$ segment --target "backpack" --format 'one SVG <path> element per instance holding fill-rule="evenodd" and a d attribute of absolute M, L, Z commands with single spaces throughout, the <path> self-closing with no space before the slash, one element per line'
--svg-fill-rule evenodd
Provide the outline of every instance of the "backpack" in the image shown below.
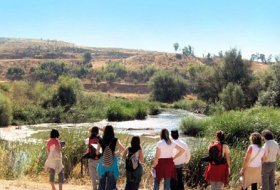
<path fill-rule="evenodd" d="M 222 149 L 221 152 L 218 147 L 218 145 L 214 145 L 210 147 L 208 152 L 208 156 L 202 158 L 201 160 L 207 162 L 209 162 L 216 165 L 225 164 L 226 164 L 226 160 L 224 156 L 223 158 L 222 151 L 223 153 Z M 222 148 L 223 150 L 223 146 L 222 144 Z"/>
<path fill-rule="evenodd" d="M 89 139 L 88 146 L 88 151 L 85 155 L 84 154 L 82 158 L 89 159 L 98 159 L 100 158 L 100 154 L 98 155 L 96 154 L 97 146 L 98 143 L 100 138 L 99 136 L 96 137 L 92 139 Z"/>
<path fill-rule="evenodd" d="M 126 159 L 126 170 L 129 171 L 133 171 L 137 169 L 139 165 L 139 151 L 138 151 L 134 153 L 129 153 Z"/>
<path fill-rule="evenodd" d="M 110 147 L 111 142 L 110 144 L 106 146 L 103 152 L 103 158 L 102 156 L 103 162 L 103 166 L 107 168 L 111 166 L 113 163 L 113 153 Z"/>

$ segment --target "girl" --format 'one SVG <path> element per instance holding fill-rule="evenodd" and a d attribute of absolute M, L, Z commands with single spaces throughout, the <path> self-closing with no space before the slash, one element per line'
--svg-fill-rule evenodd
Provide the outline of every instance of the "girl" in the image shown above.
<path fill-rule="evenodd" d="M 48 140 L 47 147 L 47 151 L 48 155 L 47 159 L 45 163 L 45 169 L 49 171 L 50 177 L 49 175 L 49 179 L 52 189 L 52 190 L 56 190 L 54 183 L 55 173 L 59 174 L 58 175 L 59 181 L 59 190 L 62 190 L 63 178 L 64 178 L 63 174 L 63 170 L 62 157 L 61 148 L 62 142 L 60 142 L 58 138 L 60 137 L 58 130 L 54 129 L 53 128 L 50 134 L 50 139 Z"/>
<path fill-rule="evenodd" d="M 225 160 L 225 162 L 221 163 L 210 162 L 207 167 L 204 176 L 205 174 L 205 179 L 211 186 L 211 190 L 219 190 L 223 189 L 223 186 L 227 184 L 230 170 L 230 163 L 229 148 L 228 146 L 224 144 L 225 137 L 224 132 L 220 130 L 216 132 L 215 136 L 215 140 L 210 144 L 208 149 L 210 150 L 211 148 L 215 147 L 217 148 L 219 152 L 219 156 Z"/>
<path fill-rule="evenodd" d="M 251 184 L 251 189 L 253 190 L 257 190 L 257 186 L 258 182 L 260 185 L 261 181 L 261 174 L 262 158 L 264 154 L 264 149 L 260 146 L 262 146 L 262 138 L 260 134 L 255 132 L 251 134 L 249 139 L 251 144 L 248 148 L 247 151 L 245 158 L 243 162 L 243 166 L 241 170 L 241 175 L 243 176 L 243 180 L 242 189 L 247 189 Z"/>
<path fill-rule="evenodd" d="M 125 190 L 138 190 L 141 179 L 143 173 L 143 169 L 141 163 L 144 163 L 144 161 L 142 149 L 140 145 L 140 137 L 138 136 L 133 136 L 131 140 L 131 146 L 126 149 L 123 154 L 123 157 L 126 161 L 126 183 Z"/>
<path fill-rule="evenodd" d="M 160 136 L 161 140 L 157 143 L 156 148 L 155 160 L 154 161 L 153 166 L 155 170 L 154 186 L 154 190 L 159 190 L 159 186 L 161 179 L 164 179 L 164 190 L 169 190 L 170 188 L 170 179 L 172 178 L 176 178 L 176 168 L 173 161 L 175 159 L 183 154 L 184 154 L 185 150 L 170 140 L 169 135 L 169 133 L 167 129 L 162 129 L 161 132 Z M 173 151 L 175 148 L 178 152 L 173 158 Z"/>
<path fill-rule="evenodd" d="M 116 189 L 116 181 L 119 175 L 119 172 L 117 162 L 117 156 L 121 154 L 125 149 L 123 145 L 121 143 L 115 136 L 113 128 L 111 125 L 107 125 L 104 130 L 103 137 L 99 140 L 96 153 L 98 155 L 100 151 L 100 147 L 102 150 L 102 154 L 97 167 L 97 170 L 100 177 L 98 190 L 112 190 Z M 115 151 L 118 147 L 119 151 Z"/>

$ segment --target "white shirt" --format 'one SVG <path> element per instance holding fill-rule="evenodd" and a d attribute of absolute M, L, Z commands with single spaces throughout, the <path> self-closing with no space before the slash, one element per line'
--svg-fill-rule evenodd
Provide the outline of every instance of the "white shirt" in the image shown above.
<path fill-rule="evenodd" d="M 174 162 L 175 165 L 179 165 L 184 164 L 189 162 L 190 158 L 190 150 L 187 144 L 181 140 L 179 139 L 173 141 L 179 146 L 185 150 L 185 153 L 175 159 Z M 176 149 L 174 149 L 173 152 L 173 156 L 175 156 L 179 151 Z"/>
<path fill-rule="evenodd" d="M 269 140 L 267 141 L 266 141 L 263 147 L 265 151 L 265 155 L 266 159 L 265 162 L 276 162 L 277 156 L 280 156 L 280 149 L 278 143 L 274 140 Z"/>
<path fill-rule="evenodd" d="M 265 152 L 263 148 L 256 146 L 258 145 L 253 144 L 249 146 L 248 151 L 252 152 L 251 153 L 250 159 L 248 165 L 250 167 L 261 167 L 262 163 L 262 158 Z"/>
<path fill-rule="evenodd" d="M 157 143 L 156 147 L 160 149 L 160 154 L 159 158 L 172 158 L 173 154 L 173 150 L 174 150 L 176 145 L 173 140 L 172 142 L 171 140 L 171 144 L 169 145 L 164 141 L 166 140 L 161 140 L 158 142 Z"/>

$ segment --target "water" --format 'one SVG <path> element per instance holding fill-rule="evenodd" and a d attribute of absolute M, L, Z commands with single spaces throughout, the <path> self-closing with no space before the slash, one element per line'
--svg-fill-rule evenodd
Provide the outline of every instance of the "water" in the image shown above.
<path fill-rule="evenodd" d="M 169 130 L 169 131 L 173 129 L 179 129 L 180 124 L 183 117 L 205 117 L 202 115 L 194 114 L 194 113 L 183 110 L 167 110 L 158 115 L 150 116 L 149 116 L 144 120 L 133 120 L 129 121 L 113 122 L 109 122 L 105 120 L 95 123 L 95 125 L 100 126 L 104 126 L 107 124 L 111 124 L 117 131 L 121 131 L 127 133 L 135 135 L 153 135 L 159 133 L 161 129 L 165 128 Z"/>
<path fill-rule="evenodd" d="M 103 127 L 110 124 L 115 128 L 116 132 L 121 132 L 129 134 L 137 135 L 141 135 L 154 136 L 159 133 L 161 129 L 166 128 L 170 131 L 170 130 L 175 129 L 179 129 L 180 124 L 183 117 L 204 117 L 204 115 L 194 114 L 194 113 L 182 110 L 164 110 L 161 114 L 153 116 L 149 116 L 144 120 L 136 120 L 116 122 L 108 122 L 107 120 L 103 120 L 99 122 L 91 123 L 82 123 L 76 124 L 72 123 L 60 124 L 46 123 L 34 125 L 25 125 L 20 127 L 20 129 L 16 129 L 16 127 L 0 128 L 0 138 L 11 141 L 21 140 L 29 137 L 33 134 L 41 131 L 45 131 L 41 129 L 45 127 L 47 131 L 50 128 L 60 128 L 58 127 L 65 128 L 89 128 L 95 126 Z M 40 128 L 40 130 L 36 130 L 36 127 Z"/>

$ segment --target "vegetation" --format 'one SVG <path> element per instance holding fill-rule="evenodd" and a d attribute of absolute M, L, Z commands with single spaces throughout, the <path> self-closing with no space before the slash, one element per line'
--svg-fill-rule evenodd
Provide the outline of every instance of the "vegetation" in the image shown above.
<path fill-rule="evenodd" d="M 11 103 L 9 99 L 8 98 L 4 96 L 0 93 L 0 126 L 8 126 L 10 124 L 12 117 Z"/>
<path fill-rule="evenodd" d="M 186 81 L 179 76 L 166 72 L 158 72 L 150 81 L 150 87 L 152 91 L 152 98 L 157 101 L 166 102 L 171 102 L 176 101 L 182 98 L 186 93 Z"/>
<path fill-rule="evenodd" d="M 11 80 L 20 80 L 22 79 L 24 74 L 25 74 L 25 72 L 21 67 L 17 66 L 13 67 L 9 67 L 9 68 L 6 75 L 7 75 L 7 78 Z"/>

